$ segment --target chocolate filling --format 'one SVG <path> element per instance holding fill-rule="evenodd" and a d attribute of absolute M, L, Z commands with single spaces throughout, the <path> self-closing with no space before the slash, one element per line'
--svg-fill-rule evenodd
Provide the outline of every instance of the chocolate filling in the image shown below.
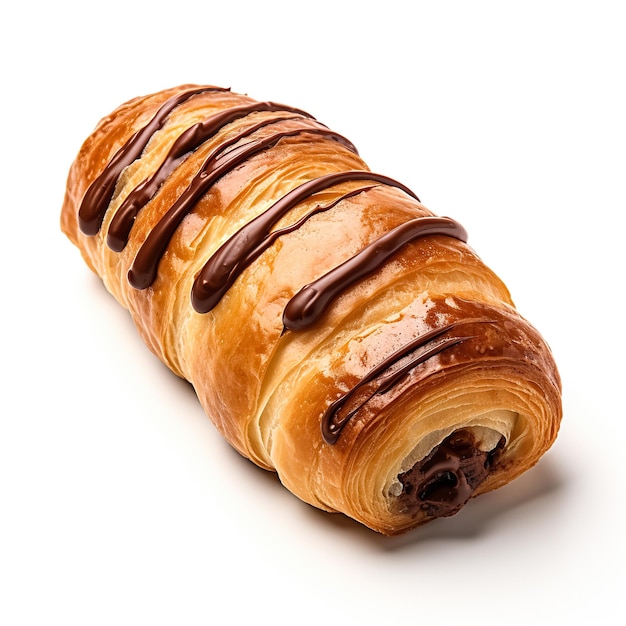
<path fill-rule="evenodd" d="M 404 512 L 415 514 L 420 511 L 433 518 L 450 516 L 458 512 L 468 501 L 476 489 L 486 478 L 493 469 L 500 455 L 505 442 L 504 436 L 493 451 L 483 451 L 478 449 L 474 435 L 470 430 L 461 429 L 454 432 L 433 450 L 429 456 L 415 464 L 410 470 L 397 476 L 404 490 L 398 497 L 399 504 Z"/>

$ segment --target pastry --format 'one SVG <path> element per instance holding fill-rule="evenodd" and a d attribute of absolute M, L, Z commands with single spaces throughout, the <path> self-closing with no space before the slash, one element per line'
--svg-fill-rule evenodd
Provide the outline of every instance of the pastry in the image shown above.
<path fill-rule="evenodd" d="M 388 176 L 370 171 L 351 142 L 302 110 L 209 86 L 186 85 L 131 100 L 100 121 L 71 166 L 61 217 L 62 229 L 116 299 L 128 310 L 144 342 L 175 374 L 191 382 L 206 413 L 233 447 L 262 468 L 277 472 L 282 483 L 300 499 L 320 509 L 343 513 L 381 533 L 393 535 L 459 511 L 471 498 L 502 486 L 533 466 L 556 439 L 562 415 L 560 379 L 551 351 L 540 335 L 516 310 L 506 287 L 467 244 L 467 232 L 454 219 L 433 214 L 408 187 Z"/>

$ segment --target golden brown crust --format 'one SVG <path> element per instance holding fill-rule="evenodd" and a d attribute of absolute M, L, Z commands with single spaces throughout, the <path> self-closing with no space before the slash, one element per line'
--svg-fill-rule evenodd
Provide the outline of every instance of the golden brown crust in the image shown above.
<path fill-rule="evenodd" d="M 323 317 L 309 329 L 284 331 L 283 310 L 296 292 L 385 233 L 413 218 L 434 215 L 400 188 L 380 184 L 341 201 L 334 210 L 322 211 L 270 245 L 235 281 L 214 309 L 204 314 L 193 309 L 190 296 L 194 279 L 209 258 L 240 229 L 299 184 L 335 172 L 368 169 L 358 155 L 342 142 L 320 133 L 324 128 L 314 120 L 278 111 L 259 111 L 229 123 L 182 160 L 138 215 L 122 252 L 111 251 L 105 238 L 112 219 L 128 194 L 157 169 L 182 131 L 222 110 L 255 102 L 251 98 L 226 91 L 200 92 L 177 106 L 152 136 L 142 155 L 122 172 L 97 235 L 84 235 L 77 218 L 85 192 L 114 156 L 172 95 L 196 88 L 190 85 L 131 100 L 102 121 L 85 143 L 71 168 L 61 217 L 62 228 L 118 301 L 128 309 L 144 341 L 176 374 L 192 382 L 202 404 L 222 434 L 243 455 L 265 468 L 277 471 L 283 483 L 301 499 L 320 508 L 342 512 L 385 534 L 400 533 L 432 518 L 421 509 L 404 511 L 398 498 L 398 475 L 420 460 L 458 428 L 469 428 L 487 449 L 502 435 L 507 439 L 501 458 L 473 495 L 501 486 L 532 466 L 555 440 L 561 417 L 560 382 L 550 350 L 538 333 L 517 313 L 505 286 L 463 241 L 437 234 L 407 244 L 376 272 L 343 291 Z M 126 277 L 141 246 L 188 186 L 207 157 L 240 131 L 266 119 L 277 120 L 253 132 L 255 142 L 295 128 L 315 129 L 310 133 L 284 137 L 271 147 L 245 160 L 211 185 L 175 231 L 158 266 L 157 278 L 147 289 L 135 289 Z M 449 324 L 460 341 L 409 370 L 389 391 L 373 394 L 348 421 L 334 445 L 322 440 L 319 421 L 331 402 L 354 387 L 378 365 L 412 339 Z M 344 181 L 300 201 L 272 229 L 292 224 L 308 212 L 364 185 L 364 181 Z"/>

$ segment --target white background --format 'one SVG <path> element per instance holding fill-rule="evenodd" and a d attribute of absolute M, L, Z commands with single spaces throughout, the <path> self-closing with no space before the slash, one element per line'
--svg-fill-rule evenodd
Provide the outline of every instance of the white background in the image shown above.
<path fill-rule="evenodd" d="M 282 624 L 571 624 L 576 618 L 597 625 L 623 623 L 626 412 L 624 408 L 624 226 L 626 157 L 625 24 L 617 2 L 254 2 L 126 2 L 105 3 L 34 2 L 3 10 L 1 125 L 1 306 L 3 368 L 0 407 L 0 624 L 9 625 L 277 623 Z M 370 167 L 410 185 L 434 212 L 457 218 L 469 231 L 471 245 L 507 283 L 521 312 L 544 334 L 554 351 L 563 377 L 565 416 L 559 441 L 535 468 L 504 489 L 471 502 L 460 514 L 394 539 L 385 539 L 344 518 L 317 512 L 290 495 L 274 478 L 236 455 L 219 437 L 188 386 L 169 373 L 140 342 L 126 314 L 92 276 L 57 226 L 67 171 L 79 147 L 98 120 L 128 98 L 186 82 L 209 83 L 300 107 L 354 141 Z"/>

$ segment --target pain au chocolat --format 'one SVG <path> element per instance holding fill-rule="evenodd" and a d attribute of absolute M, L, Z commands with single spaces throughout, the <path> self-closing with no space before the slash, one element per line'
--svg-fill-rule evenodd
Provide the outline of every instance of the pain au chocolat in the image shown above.
<path fill-rule="evenodd" d="M 131 100 L 100 121 L 71 166 L 61 220 L 63 230 L 116 299 L 128 309 L 144 342 L 172 371 L 192 384 L 208 416 L 233 447 L 260 467 L 277 472 L 283 485 L 304 501 L 323 510 L 341 512 L 382 533 L 393 535 L 460 510 L 471 498 L 504 485 L 534 465 L 555 440 L 562 415 L 560 381 L 551 351 L 537 331 L 516 311 L 505 286 L 467 244 L 466 230 L 453 219 L 432 214 L 406 185 L 369 170 L 352 143 L 302 110 L 208 86 L 186 85 Z"/>

